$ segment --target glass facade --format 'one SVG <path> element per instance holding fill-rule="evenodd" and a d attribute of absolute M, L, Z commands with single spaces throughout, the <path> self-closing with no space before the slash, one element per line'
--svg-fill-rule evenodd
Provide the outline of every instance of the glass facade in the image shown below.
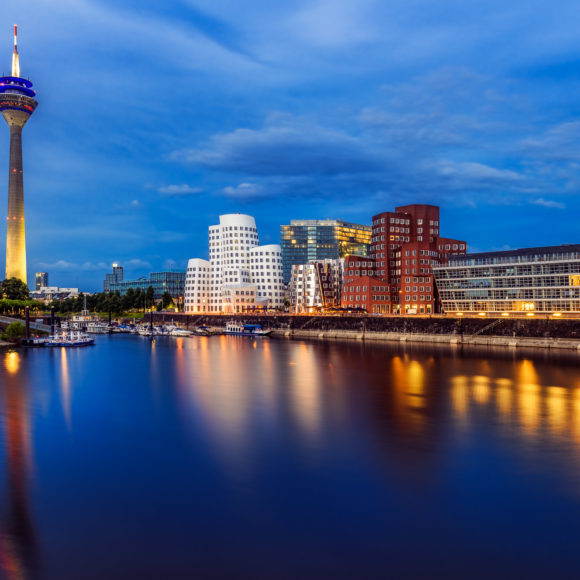
<path fill-rule="evenodd" d="M 464 255 L 451 257 L 447 265 L 433 269 L 437 286 L 445 312 L 510 313 L 530 314 L 580 313 L 580 244 Z"/>
<path fill-rule="evenodd" d="M 150 285 L 154 290 L 154 299 L 161 299 L 164 293 L 168 292 L 174 300 L 181 301 L 184 295 L 185 277 L 185 272 L 160 272 L 156 273 L 151 273 L 149 278 L 140 278 L 136 280 L 129 280 L 110 283 L 110 291 L 113 292 L 119 291 L 121 295 L 125 294 L 129 288 L 138 289 L 146 292 Z"/>
<path fill-rule="evenodd" d="M 350 254 L 355 254 L 361 256 L 367 256 L 370 248 L 371 238 L 371 227 L 338 220 L 292 220 L 290 225 L 282 225 L 280 232 L 282 255 L 284 284 L 287 284 L 290 280 L 293 265 L 303 265 L 312 260 L 338 259 Z"/>
<path fill-rule="evenodd" d="M 38 272 L 36 273 L 35 274 L 35 290 L 37 291 L 41 289 L 41 288 L 48 287 L 48 273 L 44 272 Z"/>

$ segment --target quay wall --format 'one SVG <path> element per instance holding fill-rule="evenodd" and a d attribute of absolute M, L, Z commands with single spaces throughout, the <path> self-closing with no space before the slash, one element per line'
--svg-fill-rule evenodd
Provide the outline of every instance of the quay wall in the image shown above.
<path fill-rule="evenodd" d="M 152 316 L 155 324 L 172 322 L 189 329 L 193 329 L 201 325 L 217 328 L 224 327 L 228 321 L 235 319 L 247 323 L 258 324 L 274 330 L 274 335 L 299 338 L 370 340 L 397 342 L 413 342 L 517 347 L 568 349 L 578 350 L 580 343 L 580 320 L 545 319 L 492 319 L 432 317 L 417 318 L 390 316 L 359 316 L 261 315 L 194 315 L 157 313 Z"/>

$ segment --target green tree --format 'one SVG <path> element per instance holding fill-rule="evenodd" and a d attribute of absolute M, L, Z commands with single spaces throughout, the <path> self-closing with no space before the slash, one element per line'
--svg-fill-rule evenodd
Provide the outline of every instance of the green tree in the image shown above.
<path fill-rule="evenodd" d="M 7 328 L 5 333 L 7 337 L 13 339 L 24 337 L 26 332 L 25 326 L 20 322 L 16 321 L 9 324 Z"/>
<path fill-rule="evenodd" d="M 151 308 L 154 302 L 154 290 L 152 286 L 147 287 L 146 296 L 146 307 Z"/>
<path fill-rule="evenodd" d="M 128 288 L 125 294 L 122 298 L 123 309 L 127 311 L 134 308 L 136 295 L 134 288 Z"/>
<path fill-rule="evenodd" d="M 164 292 L 161 299 L 161 309 L 164 310 L 174 305 L 174 302 L 172 297 L 170 293 L 168 292 Z"/>
<path fill-rule="evenodd" d="M 110 296 L 109 303 L 109 307 L 108 311 L 109 311 L 115 314 L 120 314 L 123 309 L 123 305 L 121 297 L 118 293 L 115 293 Z"/>
<path fill-rule="evenodd" d="M 9 279 L 5 279 L 0 286 L 0 291 L 2 298 L 13 300 L 27 300 L 29 297 L 29 290 L 27 285 L 20 279 L 14 277 Z"/>

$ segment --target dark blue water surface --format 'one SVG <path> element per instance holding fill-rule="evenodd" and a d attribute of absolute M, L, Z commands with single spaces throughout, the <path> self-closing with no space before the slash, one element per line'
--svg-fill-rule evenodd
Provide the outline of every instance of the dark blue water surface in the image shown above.
<path fill-rule="evenodd" d="M 306 342 L 271 339 L 256 340 L 224 336 L 150 340 L 135 336 L 98 337 L 96 346 L 79 350 L 41 349 L 0 352 L 0 570 L 8 580 L 35 578 L 60 580 L 232 578 L 578 578 L 580 562 L 580 388 L 579 355 L 403 347 L 379 344 Z"/>

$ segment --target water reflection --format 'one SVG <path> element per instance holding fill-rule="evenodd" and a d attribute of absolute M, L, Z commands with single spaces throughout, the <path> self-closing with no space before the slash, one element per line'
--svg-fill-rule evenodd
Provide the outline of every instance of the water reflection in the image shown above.
<path fill-rule="evenodd" d="M 325 553 L 339 559 L 352 549 L 352 567 L 344 572 L 349 578 L 370 553 L 359 546 L 380 543 L 375 566 L 385 565 L 383 538 L 413 538 L 413 550 L 438 555 L 434 527 L 445 521 L 450 544 L 467 553 L 473 549 L 473 536 L 459 537 L 457 531 L 483 525 L 490 505 L 507 514 L 513 523 L 525 517 L 526 505 L 533 505 L 537 523 L 552 523 L 556 507 L 573 505 L 580 478 L 580 383 L 575 358 L 556 365 L 553 360 L 512 353 L 491 356 L 479 350 L 472 355 L 459 350 L 366 344 L 260 340 L 218 336 L 143 341 L 140 337 L 100 337 L 95 348 L 81 351 L 50 350 L 0 354 L 0 396 L 5 488 L 0 525 L 0 571 L 12 580 L 28 578 L 36 562 L 37 544 L 44 549 L 43 567 L 55 566 L 56 572 L 42 570 L 44 578 L 80 578 L 80 574 L 59 575 L 83 544 L 90 541 L 93 553 L 106 553 L 110 559 L 87 578 L 134 578 L 134 556 L 155 532 L 155 549 L 150 549 L 150 577 L 181 577 L 201 560 L 209 571 L 230 544 L 239 562 L 247 563 L 258 544 L 263 554 L 264 577 L 276 577 L 277 555 L 292 553 L 285 562 L 292 577 L 304 577 L 291 566 L 314 558 L 323 570 Z M 31 432 L 36 433 L 35 462 L 38 466 L 31 500 Z M 506 544 L 512 540 L 514 528 L 489 530 Z M 31 400 L 43 403 L 32 427 Z M 349 537 L 349 549 L 340 555 L 327 546 L 343 545 Z M 30 506 L 44 502 L 33 521 Z M 528 502 L 512 507 L 514 493 Z M 392 551 L 390 564 L 398 548 L 408 554 L 408 542 Z M 87 565 L 78 555 L 76 572 Z M 203 546 L 193 556 L 189 545 Z M 203 550 L 218 550 L 206 559 Z M 529 533 L 523 523 L 517 535 Z M 110 564 L 113 574 L 101 573 Z M 538 496 L 547 507 L 537 507 Z M 70 430 L 63 429 L 63 414 Z"/>
<path fill-rule="evenodd" d="M 0 568 L 9 580 L 23 580 L 28 578 L 36 558 L 36 539 L 29 504 L 27 487 L 31 469 L 32 453 L 29 396 L 26 361 L 21 360 L 21 354 L 16 352 L 3 353 L 4 374 L 0 370 L 0 393 L 2 409 L 3 442 L 5 451 L 4 485 L 6 490 L 2 497 L 0 528 Z"/>

